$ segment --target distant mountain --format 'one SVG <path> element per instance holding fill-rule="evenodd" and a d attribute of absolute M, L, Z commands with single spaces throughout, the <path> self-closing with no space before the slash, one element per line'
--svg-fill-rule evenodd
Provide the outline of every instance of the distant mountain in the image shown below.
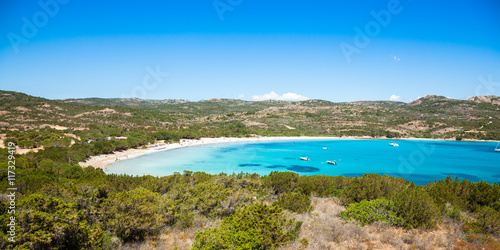
<path fill-rule="evenodd" d="M 389 101 L 364 101 L 337 103 L 323 100 L 311 100 L 294 102 L 270 100 L 264 101 L 249 101 L 229 99 L 212 99 L 196 102 L 175 99 L 157 100 L 144 100 L 135 98 L 121 99 L 90 98 L 78 99 L 50 100 L 15 92 L 0 91 L 0 129 L 21 129 L 36 128 L 46 124 L 54 126 L 89 128 L 101 124 L 130 128 L 156 130 L 163 128 L 189 128 L 194 126 L 198 130 L 224 127 L 226 123 L 241 122 L 252 134 L 271 135 L 285 135 L 364 136 L 382 137 L 387 136 L 437 138 L 452 138 L 459 137 L 481 139 L 500 139 L 500 98 L 496 96 L 480 96 L 462 100 L 449 99 L 443 96 L 429 95 L 409 103 Z"/>
<path fill-rule="evenodd" d="M 59 101 L 67 103 L 82 104 L 86 105 L 103 106 L 120 106 L 131 107 L 150 110 L 159 108 L 157 107 L 164 104 L 172 104 L 185 103 L 189 102 L 188 100 L 180 99 L 151 100 L 148 100 L 136 98 L 80 98 L 78 99 L 64 99 Z"/>
<path fill-rule="evenodd" d="M 472 97 L 466 100 L 473 101 L 479 103 L 490 103 L 496 105 L 500 105 L 500 98 L 499 96 L 489 95 L 482 95 L 484 96 L 480 96 Z"/>

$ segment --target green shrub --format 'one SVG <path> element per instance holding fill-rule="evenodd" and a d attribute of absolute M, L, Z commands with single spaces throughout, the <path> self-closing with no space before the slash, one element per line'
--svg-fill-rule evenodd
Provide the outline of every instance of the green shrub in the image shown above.
<path fill-rule="evenodd" d="M 64 172 L 63 176 L 66 178 L 73 179 L 77 179 L 83 176 L 84 172 L 82 168 L 82 167 L 77 164 L 73 164 L 75 165 L 66 166 L 68 167 L 64 170 Z"/>
<path fill-rule="evenodd" d="M 486 206 L 482 206 L 476 213 L 477 217 L 477 223 L 482 233 L 493 234 L 500 234 L 500 212 L 497 211 L 489 207 Z"/>
<path fill-rule="evenodd" d="M 298 235 L 302 222 L 296 222 L 292 219 L 288 220 L 279 207 L 262 204 L 255 204 L 243 208 L 239 210 L 234 214 L 224 219 L 220 227 L 197 233 L 192 249 L 274 249 L 289 241 L 294 240 Z"/>
<path fill-rule="evenodd" d="M 162 204 L 160 195 L 143 188 L 139 188 L 131 191 L 115 193 L 110 196 L 102 205 L 103 220 L 107 229 L 110 230 L 126 242 L 129 241 L 142 240 L 145 236 L 156 235 L 165 224 L 166 219 L 163 213 Z"/>
<path fill-rule="evenodd" d="M 16 235 L 16 243 L 20 249 L 92 249 L 103 245 L 105 237 L 104 232 L 98 227 L 90 227 L 82 211 L 77 209 L 75 203 L 65 203 L 59 199 L 51 197 L 46 197 L 40 194 L 34 194 L 22 200 L 21 205 L 25 210 L 19 216 L 19 224 L 15 226 L 19 230 Z"/>
<path fill-rule="evenodd" d="M 335 183 L 340 177 L 329 176 L 323 175 L 316 175 L 314 176 L 300 176 L 298 183 L 298 190 L 304 194 L 307 195 L 315 194 L 322 197 L 332 195 L 339 191 L 336 188 Z"/>
<path fill-rule="evenodd" d="M 395 202 L 394 207 L 398 215 L 399 216 L 404 219 L 404 226 L 407 228 L 433 228 L 436 224 L 435 219 L 440 214 L 432 199 L 427 192 L 420 187 L 412 186 L 395 196 Z"/>
<path fill-rule="evenodd" d="M 407 186 L 407 182 L 401 178 L 390 177 L 385 175 L 383 176 L 376 174 L 364 174 L 363 177 L 357 177 L 350 179 L 350 181 L 342 194 L 341 199 L 344 203 L 348 204 L 362 201 L 363 200 L 373 200 L 381 197 L 385 197 L 390 198 L 397 193 L 403 190 Z"/>
<path fill-rule="evenodd" d="M 278 200 L 272 205 L 276 205 L 284 209 L 287 209 L 293 212 L 300 213 L 309 211 L 311 208 L 311 201 L 310 197 L 301 193 L 290 192 L 288 193 L 282 194 Z"/>
<path fill-rule="evenodd" d="M 273 189 L 275 193 L 275 194 L 279 194 L 289 192 L 294 192 L 298 184 L 299 175 L 295 173 L 291 172 L 282 172 L 274 171 L 269 174 L 269 176 L 264 177 L 263 180 L 267 187 L 269 187 Z"/>
<path fill-rule="evenodd" d="M 369 201 L 365 200 L 358 203 L 351 204 L 347 207 L 345 211 L 341 211 L 341 216 L 344 220 L 348 220 L 353 219 L 359 222 L 363 226 L 377 221 L 381 221 L 386 222 L 393 225 L 403 225 L 404 221 L 401 217 L 397 216 L 396 212 L 394 210 L 394 202 L 386 199 L 387 198 L 380 198 L 378 199 Z"/>

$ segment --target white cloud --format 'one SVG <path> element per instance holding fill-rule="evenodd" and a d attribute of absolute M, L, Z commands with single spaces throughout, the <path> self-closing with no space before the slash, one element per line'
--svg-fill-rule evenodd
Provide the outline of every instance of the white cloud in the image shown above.
<path fill-rule="evenodd" d="M 240 96 L 239 94 L 237 98 L 240 99 L 242 99 L 246 96 L 244 94 L 240 94 Z"/>
<path fill-rule="evenodd" d="M 401 59 L 396 56 L 395 56 L 392 58 L 396 61 L 401 61 L 399 60 Z"/>
<path fill-rule="evenodd" d="M 401 99 L 401 97 L 396 95 L 391 95 L 390 97 L 390 101 L 400 101 Z"/>
<path fill-rule="evenodd" d="M 294 101 L 298 101 L 309 100 L 309 98 L 295 93 L 286 93 L 282 95 L 279 95 L 273 91 L 270 91 L 272 92 L 262 95 L 256 95 L 252 96 L 252 100 L 256 101 L 271 100 L 275 100 Z"/>

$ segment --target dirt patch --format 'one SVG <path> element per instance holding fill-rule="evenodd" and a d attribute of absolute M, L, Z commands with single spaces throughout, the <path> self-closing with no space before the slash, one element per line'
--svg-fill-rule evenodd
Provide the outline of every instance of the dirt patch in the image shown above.
<path fill-rule="evenodd" d="M 69 137 L 80 140 L 80 137 L 76 136 L 77 135 L 65 133 L 64 135 L 68 137 Z"/>
<path fill-rule="evenodd" d="M 43 124 L 39 126 L 39 128 L 43 128 L 48 127 L 58 130 L 65 130 L 69 128 L 67 127 L 56 125 Z"/>
<path fill-rule="evenodd" d="M 24 112 L 30 111 L 30 109 L 20 106 L 12 108 L 15 110 L 16 110 Z"/>
<path fill-rule="evenodd" d="M 89 112 L 85 112 L 74 116 L 75 118 L 93 114 L 94 115 L 101 115 L 105 116 L 110 114 L 119 113 L 116 110 L 108 108 L 106 108 L 102 110 L 93 111 Z"/>
<path fill-rule="evenodd" d="M 449 127 L 441 129 L 431 132 L 433 133 L 430 134 L 439 135 L 445 134 L 449 132 L 459 131 L 463 130 L 460 128 L 452 127 Z"/>
<path fill-rule="evenodd" d="M 253 127 L 251 126 L 263 128 L 268 128 L 268 125 L 263 123 L 258 122 L 254 121 L 246 120 L 242 122 L 244 123 L 243 124 L 248 127 Z"/>
<path fill-rule="evenodd" d="M 418 120 L 416 120 L 400 125 L 399 126 L 399 127 L 412 131 L 427 131 L 428 129 L 427 125 L 423 122 Z"/>

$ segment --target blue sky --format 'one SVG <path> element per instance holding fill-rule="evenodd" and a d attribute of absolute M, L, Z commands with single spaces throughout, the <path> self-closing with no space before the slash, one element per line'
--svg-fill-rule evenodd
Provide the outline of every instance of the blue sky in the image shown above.
<path fill-rule="evenodd" d="M 158 1 L 154 0 L 145 1 L 43 0 L 39 1 L 17 0 L 2 0 L 0 6 L 0 89 L 17 91 L 52 99 L 92 97 L 139 97 L 149 99 L 181 98 L 194 101 L 212 98 L 237 98 L 247 100 L 275 99 L 298 100 L 309 98 L 334 101 L 379 100 L 398 100 L 407 102 L 429 94 L 437 94 L 459 99 L 486 94 L 500 95 L 500 2 L 495 0 L 487 1 L 423 1 L 419 0 L 351 1 L 290 1 L 286 3 L 257 0 Z"/>

